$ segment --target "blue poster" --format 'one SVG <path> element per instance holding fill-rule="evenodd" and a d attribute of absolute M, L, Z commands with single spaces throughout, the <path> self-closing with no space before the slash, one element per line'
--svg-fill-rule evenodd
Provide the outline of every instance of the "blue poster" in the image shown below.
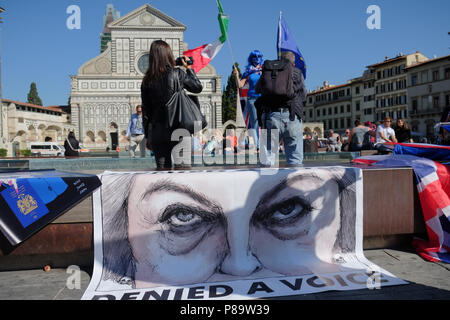
<path fill-rule="evenodd" d="M 10 185 L 0 193 L 18 219 L 24 228 L 27 227 L 44 216 L 49 213 L 49 211 L 44 202 L 38 194 L 26 179 L 17 179 L 17 190 L 14 185 Z"/>

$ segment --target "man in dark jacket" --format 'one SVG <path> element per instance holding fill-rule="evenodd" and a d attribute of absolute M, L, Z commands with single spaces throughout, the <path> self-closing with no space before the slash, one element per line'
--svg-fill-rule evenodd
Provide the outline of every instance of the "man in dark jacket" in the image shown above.
<path fill-rule="evenodd" d="M 269 96 L 265 96 L 264 92 L 260 91 L 262 95 L 257 104 L 260 123 L 262 128 L 267 130 L 267 146 L 261 148 L 261 153 L 260 157 L 263 164 L 273 166 L 276 154 L 278 150 L 272 150 L 271 146 L 277 144 L 276 137 L 271 136 L 271 131 L 275 129 L 279 130 L 278 144 L 283 138 L 286 161 L 288 165 L 301 165 L 303 161 L 303 131 L 302 127 L 303 105 L 307 95 L 304 78 L 301 70 L 295 67 L 295 57 L 293 53 L 289 52 L 282 52 L 281 59 L 287 60 L 294 66 L 293 71 L 294 98 L 282 103 L 279 99 L 274 99 Z M 262 90 L 260 86 L 257 86 L 257 90 Z"/>

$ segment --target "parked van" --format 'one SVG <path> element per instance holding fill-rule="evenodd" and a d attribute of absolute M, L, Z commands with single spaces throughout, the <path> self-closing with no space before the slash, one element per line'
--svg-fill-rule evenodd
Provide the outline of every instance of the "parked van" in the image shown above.
<path fill-rule="evenodd" d="M 64 155 L 65 149 L 61 146 L 54 142 L 32 142 L 34 143 L 30 143 L 30 148 L 32 157 L 33 156 L 44 156 L 63 157 Z"/>

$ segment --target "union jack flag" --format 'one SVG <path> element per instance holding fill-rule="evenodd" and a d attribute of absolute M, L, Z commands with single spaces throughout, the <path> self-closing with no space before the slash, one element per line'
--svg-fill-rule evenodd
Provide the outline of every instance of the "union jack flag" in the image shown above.
<path fill-rule="evenodd" d="M 390 156 L 368 156 L 355 159 L 353 162 L 358 163 L 370 163 L 374 166 L 379 167 L 412 167 L 414 171 L 416 179 L 416 184 L 419 194 L 423 214 L 429 240 L 418 239 L 414 239 L 413 244 L 418 254 L 429 261 L 450 263 L 450 167 L 426 158 L 423 158 L 410 155 L 392 155 Z"/>
<path fill-rule="evenodd" d="M 399 143 L 395 145 L 394 154 L 407 154 L 439 161 L 439 160 L 446 161 L 450 161 L 450 146 L 437 145 L 431 144 L 407 143 Z"/>

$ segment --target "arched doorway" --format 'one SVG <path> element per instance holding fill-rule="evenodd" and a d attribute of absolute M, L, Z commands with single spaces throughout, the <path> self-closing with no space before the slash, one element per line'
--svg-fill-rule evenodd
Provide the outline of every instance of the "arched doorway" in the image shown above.
<path fill-rule="evenodd" d="M 64 140 L 62 136 L 62 128 L 58 126 L 52 125 L 51 125 L 47 127 L 44 132 L 44 136 L 47 136 L 52 138 L 54 142 L 61 141 L 63 141 Z"/>
<path fill-rule="evenodd" d="M 111 122 L 109 128 L 111 140 L 111 150 L 115 150 L 119 147 L 118 126 L 115 122 Z"/>
<path fill-rule="evenodd" d="M 107 140 L 106 133 L 103 131 L 99 131 L 98 133 L 98 137 L 96 142 L 100 144 L 106 144 Z"/>
<path fill-rule="evenodd" d="M 20 150 L 28 149 L 27 148 L 27 133 L 24 131 L 22 130 L 18 132 L 17 133 L 15 137 L 12 142 L 12 151 L 13 157 L 18 157 L 20 154 Z"/>
<path fill-rule="evenodd" d="M 86 134 L 86 135 L 83 141 L 85 143 L 83 144 L 89 145 L 93 145 L 95 142 L 95 136 L 93 132 L 92 131 L 88 131 Z"/>
<path fill-rule="evenodd" d="M 37 131 L 34 125 L 30 125 L 28 128 L 28 141 L 33 142 L 39 141 L 39 139 Z"/>

